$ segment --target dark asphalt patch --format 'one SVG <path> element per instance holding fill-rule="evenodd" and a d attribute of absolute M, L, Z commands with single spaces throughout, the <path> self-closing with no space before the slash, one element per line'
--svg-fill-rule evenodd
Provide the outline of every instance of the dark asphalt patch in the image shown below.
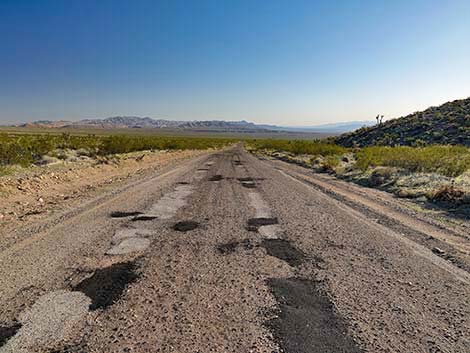
<path fill-rule="evenodd" d="M 49 353 L 86 353 L 86 351 L 83 344 L 78 344 L 80 345 L 71 346 L 67 346 L 57 350 L 52 351 Z"/>
<path fill-rule="evenodd" d="M 209 178 L 209 181 L 221 181 L 223 178 L 223 176 L 218 174 L 216 174 Z"/>
<path fill-rule="evenodd" d="M 131 212 L 115 211 L 110 214 L 110 217 L 115 218 L 123 218 L 128 217 L 141 215 L 143 213 L 139 212 Z"/>
<path fill-rule="evenodd" d="M 7 326 L 0 325 L 0 347 L 4 345 L 8 340 L 9 339 L 14 336 L 21 327 L 22 325 L 19 323 L 15 323 L 15 324 Z"/>
<path fill-rule="evenodd" d="M 240 177 L 242 178 L 237 178 L 238 181 L 243 182 L 252 182 L 255 180 L 251 177 Z"/>
<path fill-rule="evenodd" d="M 96 270 L 91 277 L 87 278 L 74 287 L 73 290 L 82 292 L 92 300 L 92 304 L 90 306 L 90 310 L 105 309 L 116 302 L 119 299 L 127 285 L 136 281 L 139 276 L 136 272 L 138 266 L 133 262 L 128 262 L 124 263 L 118 263 L 106 268 Z"/>
<path fill-rule="evenodd" d="M 222 244 L 217 245 L 217 249 L 221 254 L 226 255 L 230 254 L 235 252 L 237 247 L 242 245 L 244 249 L 247 250 L 253 249 L 256 246 L 248 239 L 244 239 L 246 240 L 238 241 L 233 241 L 228 243 Z"/>
<path fill-rule="evenodd" d="M 194 221 L 180 221 L 173 225 L 173 230 L 175 230 L 181 232 L 185 232 L 190 231 L 196 229 L 200 225 L 198 222 Z"/>
<path fill-rule="evenodd" d="M 237 178 L 238 181 L 240 181 L 241 185 L 246 188 L 256 188 L 256 185 L 253 178 L 249 177 L 245 177 L 241 178 Z"/>
<path fill-rule="evenodd" d="M 355 341 L 347 334 L 347 325 L 336 313 L 333 305 L 326 294 L 318 288 L 318 283 L 309 280 L 297 278 L 288 278 L 284 279 L 269 279 L 267 283 L 280 306 L 276 317 L 267 322 L 267 327 L 271 330 L 276 341 L 280 346 L 283 352 L 298 353 L 335 353 L 339 352 L 352 353 L 358 353 L 362 352 Z"/>
<path fill-rule="evenodd" d="M 251 240 L 250 239 L 246 239 L 242 241 L 241 240 L 240 245 L 246 250 L 250 250 L 254 248 L 255 246 Z"/>
<path fill-rule="evenodd" d="M 269 225 L 278 224 L 278 219 L 276 218 L 267 218 L 261 217 L 263 218 L 252 218 L 248 220 L 247 225 L 247 230 L 250 231 L 257 231 L 259 227 Z"/>
<path fill-rule="evenodd" d="M 252 181 L 252 182 L 256 181 L 260 181 L 265 180 L 265 178 L 261 178 L 245 177 L 241 177 L 236 179 L 241 182 L 248 182 Z"/>
<path fill-rule="evenodd" d="M 277 258 L 286 262 L 291 266 L 295 267 L 300 265 L 305 259 L 305 254 L 293 246 L 289 241 L 282 239 L 265 239 L 261 242 L 261 246 L 265 248 L 268 254 L 269 255 Z"/>
<path fill-rule="evenodd" d="M 147 221 L 156 219 L 159 217 L 155 216 L 154 216 L 141 215 L 137 216 L 131 219 L 131 221 Z"/>
<path fill-rule="evenodd" d="M 226 255 L 235 252 L 236 249 L 239 243 L 240 242 L 228 242 L 230 243 L 221 244 L 217 246 L 217 249 L 221 254 Z"/>

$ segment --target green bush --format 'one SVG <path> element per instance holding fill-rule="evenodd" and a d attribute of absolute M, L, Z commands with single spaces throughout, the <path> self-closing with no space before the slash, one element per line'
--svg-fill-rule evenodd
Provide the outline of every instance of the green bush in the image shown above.
<path fill-rule="evenodd" d="M 429 146 L 414 147 L 408 146 L 395 147 L 379 146 L 368 147 L 354 150 L 354 154 L 356 162 L 354 168 L 365 171 L 369 168 L 380 167 L 393 167 L 402 169 L 409 172 L 433 172 L 450 177 L 454 177 L 460 175 L 470 169 L 470 148 L 462 146 L 433 145 Z M 326 170 L 334 170 L 339 164 L 339 157 L 350 150 L 334 144 L 320 141 L 299 141 L 277 140 L 268 139 L 266 140 L 254 140 L 249 142 L 248 145 L 255 150 L 267 149 L 288 152 L 294 154 L 308 154 L 313 156 L 312 160 L 317 156 L 321 156 L 325 157 L 324 162 Z"/>
<path fill-rule="evenodd" d="M 206 138 L 168 137 L 116 135 L 105 136 L 87 135 L 79 135 L 63 134 L 59 135 L 47 134 L 5 134 L 0 134 L 0 167 L 17 164 L 18 165 L 26 166 L 39 160 L 46 154 L 53 154 L 56 149 L 85 150 L 87 155 L 106 155 L 146 150 L 179 150 L 194 149 L 199 150 L 213 148 L 219 148 L 236 141 L 232 139 Z"/>
<path fill-rule="evenodd" d="M 373 147 L 367 147 L 360 150 L 355 154 L 356 161 L 356 168 L 364 170 L 370 167 L 385 166 L 401 168 L 410 172 L 434 172 L 451 177 L 458 176 L 470 168 L 470 149 L 462 146 L 439 146 L 417 147 L 384 147 L 377 146 Z"/>
<path fill-rule="evenodd" d="M 342 155 L 348 151 L 346 148 L 330 143 L 318 141 L 294 140 L 284 140 L 265 139 L 261 140 L 253 140 L 248 143 L 249 146 L 257 150 L 264 149 L 269 149 L 289 152 L 296 155 L 303 154 L 307 154 L 317 156 L 321 156 Z"/>
<path fill-rule="evenodd" d="M 325 171 L 330 172 L 334 172 L 337 167 L 339 166 L 340 162 L 338 156 L 330 155 L 328 156 L 327 156 L 323 162 L 323 167 Z"/>

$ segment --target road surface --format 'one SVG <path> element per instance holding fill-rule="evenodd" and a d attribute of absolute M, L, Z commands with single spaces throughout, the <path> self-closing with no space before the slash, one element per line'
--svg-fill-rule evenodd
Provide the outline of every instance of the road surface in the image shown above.
<path fill-rule="evenodd" d="M 17 229 L 19 240 L 0 251 L 0 352 L 364 352 L 470 352 L 470 305 L 469 240 L 463 229 L 449 229 L 408 210 L 391 196 L 314 174 L 306 169 L 277 161 L 259 159 L 237 147 L 200 156 L 136 181 L 88 203 L 56 220 L 43 219 L 34 229 Z"/>

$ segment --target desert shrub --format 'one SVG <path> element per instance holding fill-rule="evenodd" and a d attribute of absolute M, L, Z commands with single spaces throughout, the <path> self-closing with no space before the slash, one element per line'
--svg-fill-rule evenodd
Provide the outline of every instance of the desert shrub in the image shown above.
<path fill-rule="evenodd" d="M 288 152 L 296 155 L 301 154 L 308 154 L 316 156 L 323 156 L 340 155 L 345 153 L 348 151 L 346 148 L 330 143 L 314 140 L 316 141 L 298 140 L 285 140 L 264 139 L 260 140 L 253 140 L 248 142 L 249 146 L 257 150 L 264 149 L 278 150 Z"/>
<path fill-rule="evenodd" d="M 309 154 L 313 156 L 312 161 L 318 156 L 325 157 L 324 163 L 327 170 L 333 170 L 338 166 L 339 158 L 349 151 L 353 153 L 356 161 L 354 168 L 365 171 L 369 168 L 382 167 L 388 167 L 401 169 L 406 172 L 414 172 L 437 173 L 445 176 L 454 177 L 460 175 L 470 169 L 470 148 L 463 146 L 437 145 L 417 147 L 403 146 L 398 147 L 376 146 L 361 148 L 350 150 L 332 143 L 321 141 L 297 141 L 265 139 L 267 140 L 255 140 L 248 142 L 248 145 L 255 150 L 260 150 L 265 149 L 283 151 L 294 154 Z"/>
<path fill-rule="evenodd" d="M 393 180 L 396 179 L 397 170 L 395 168 L 389 167 L 384 167 L 380 167 L 374 168 L 370 174 L 367 181 L 369 186 L 376 187 L 376 186 L 380 186 Z"/>
<path fill-rule="evenodd" d="M 15 164 L 26 165 L 32 162 L 36 153 L 34 153 L 34 149 L 31 145 L 29 139 L 24 138 L 20 138 L 17 140 L 12 140 L 3 134 L 0 138 L 0 165 L 3 166 Z"/>
<path fill-rule="evenodd" d="M 323 167 L 324 171 L 329 172 L 334 172 L 337 167 L 339 166 L 340 162 L 338 156 L 330 155 L 326 157 L 323 162 Z"/>
<path fill-rule="evenodd" d="M 235 141 L 231 139 L 205 138 L 169 137 L 134 136 L 120 135 L 111 135 L 103 138 L 99 147 L 99 154 L 104 155 L 120 153 L 125 153 L 146 150 L 181 150 L 192 149 L 199 150 L 213 148 L 219 148 Z"/>
<path fill-rule="evenodd" d="M 355 153 L 356 161 L 356 168 L 365 170 L 370 167 L 385 166 L 400 168 L 410 172 L 433 172 L 452 177 L 458 176 L 470 168 L 470 149 L 462 146 L 439 146 L 417 147 L 385 147 L 376 146 L 372 147 L 367 147 L 360 150 Z"/>
<path fill-rule="evenodd" d="M 460 203 L 464 199 L 465 193 L 464 191 L 459 189 L 452 185 L 446 185 L 441 187 L 432 193 L 429 197 L 430 201 L 439 202 Z"/>
<path fill-rule="evenodd" d="M 16 164 L 26 166 L 38 161 L 45 155 L 50 154 L 52 155 L 57 154 L 57 150 L 80 150 L 82 154 L 91 155 L 106 155 L 146 150 L 175 150 L 219 148 L 236 141 L 232 139 L 215 138 L 159 137 L 161 136 L 140 136 L 120 135 L 98 136 L 94 135 L 48 134 L 0 134 L 0 167 Z"/>

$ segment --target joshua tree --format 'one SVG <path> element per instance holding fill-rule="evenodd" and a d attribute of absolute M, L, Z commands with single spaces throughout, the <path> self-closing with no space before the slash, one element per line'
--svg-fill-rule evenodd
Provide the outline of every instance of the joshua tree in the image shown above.
<path fill-rule="evenodd" d="M 383 121 L 384 115 L 380 115 L 380 114 L 376 116 L 377 125 L 381 125 Z"/>

